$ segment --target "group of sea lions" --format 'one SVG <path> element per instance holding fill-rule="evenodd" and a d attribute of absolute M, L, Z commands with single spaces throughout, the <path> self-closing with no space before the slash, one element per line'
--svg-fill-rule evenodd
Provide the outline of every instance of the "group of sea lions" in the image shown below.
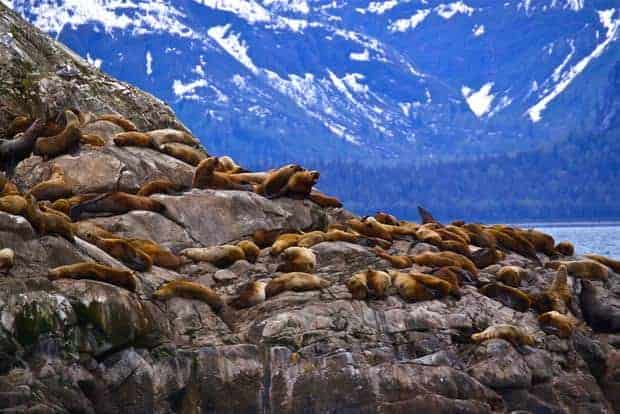
<path fill-rule="evenodd" d="M 188 279 L 169 281 L 158 288 L 151 297 L 157 301 L 177 297 L 205 301 L 216 313 L 228 308 L 241 309 L 252 307 L 286 291 L 322 290 L 332 285 L 331 280 L 315 274 L 318 259 L 312 247 L 320 243 L 345 242 L 371 247 L 379 262 L 389 264 L 388 268 L 370 267 L 351 276 L 346 284 L 353 300 L 380 300 L 394 293 L 409 303 L 450 297 L 458 301 L 463 285 L 475 286 L 480 293 L 520 312 L 537 311 L 542 329 L 562 337 L 568 337 L 579 324 L 572 315 L 568 279 L 607 280 L 610 271 L 620 273 L 620 262 L 602 256 L 588 255 L 584 260 L 573 260 L 574 248 L 569 242 L 556 243 L 551 236 L 536 230 L 525 230 L 510 226 L 457 222 L 445 225 L 435 220 L 429 212 L 420 208 L 421 224 L 403 221 L 385 212 L 332 224 L 323 229 L 305 232 L 298 229 L 259 230 L 244 240 L 219 246 L 186 248 L 177 254 L 153 241 L 123 237 L 82 219 L 87 215 L 106 214 L 116 215 L 135 210 L 145 210 L 168 215 L 165 205 L 149 196 L 159 193 L 175 195 L 189 189 L 171 181 L 160 179 L 145 182 L 135 194 L 120 192 L 77 194 L 68 182 L 61 167 L 52 161 L 49 178 L 22 192 L 5 174 L 0 174 L 0 211 L 24 217 L 42 235 L 56 235 L 74 243 L 76 237 L 102 250 L 132 270 L 118 269 L 97 263 L 85 262 L 50 269 L 49 279 L 88 279 L 112 284 L 133 292 L 139 288 L 135 272 L 147 272 L 153 265 L 183 273 L 184 266 L 204 261 L 222 269 L 242 259 L 254 264 L 261 257 L 279 262 L 272 277 L 250 281 L 229 298 L 224 298 L 213 288 Z M 81 145 L 102 146 L 106 143 L 101 137 L 81 133 L 81 127 L 102 119 L 115 124 L 124 130 L 113 138 L 113 145 L 151 148 L 195 167 L 191 188 L 202 189 L 252 191 L 268 198 L 283 197 L 307 198 L 323 207 L 342 207 L 339 201 L 316 190 L 319 173 L 291 164 L 265 172 L 248 172 L 226 156 L 214 157 L 204 151 L 197 140 L 187 132 L 169 129 L 140 132 L 133 122 L 119 115 L 111 114 L 96 116 L 76 110 L 66 110 L 64 124 L 17 117 L 7 129 L 13 138 L 0 141 L 0 161 L 9 175 L 15 165 L 32 154 L 39 155 L 48 161 Z M 497 265 L 513 252 L 556 272 L 552 283 L 544 290 L 521 289 L 530 276 L 527 268 Z M 500 337 L 516 344 L 534 344 L 534 337 L 515 325 L 496 325 L 471 337 L 474 342 Z M 415 254 L 389 253 L 396 240 L 424 243 L 430 247 Z M 8 272 L 15 262 L 15 251 L 3 248 L 0 252 L 0 271 Z M 493 280 L 480 280 L 481 271 L 493 275 Z"/>

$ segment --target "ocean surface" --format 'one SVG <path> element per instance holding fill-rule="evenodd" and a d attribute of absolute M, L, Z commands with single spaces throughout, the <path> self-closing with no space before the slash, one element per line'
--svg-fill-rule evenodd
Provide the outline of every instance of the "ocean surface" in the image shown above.
<path fill-rule="evenodd" d="M 567 240 L 573 243 L 576 249 L 576 254 L 591 253 L 600 254 L 618 259 L 620 259 L 620 222 L 601 222 L 593 223 L 586 222 L 582 223 L 520 223 L 522 227 L 535 228 L 551 235 L 557 242 Z"/>

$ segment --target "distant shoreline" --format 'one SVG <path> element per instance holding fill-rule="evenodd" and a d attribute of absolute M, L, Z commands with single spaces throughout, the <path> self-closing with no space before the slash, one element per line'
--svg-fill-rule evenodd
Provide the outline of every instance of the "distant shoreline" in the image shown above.
<path fill-rule="evenodd" d="M 620 226 L 620 221 L 577 221 L 573 222 L 569 221 L 560 221 L 556 222 L 548 221 L 544 221 L 538 222 L 533 221 L 529 222 L 508 222 L 507 224 L 528 228 L 537 227 L 547 228 L 548 227 L 616 227 Z"/>

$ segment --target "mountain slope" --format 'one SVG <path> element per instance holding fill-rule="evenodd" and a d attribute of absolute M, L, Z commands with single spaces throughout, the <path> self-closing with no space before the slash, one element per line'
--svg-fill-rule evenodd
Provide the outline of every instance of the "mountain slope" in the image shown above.
<path fill-rule="evenodd" d="M 104 70 L 141 87 L 170 103 L 187 125 L 202 138 L 206 146 L 216 152 L 228 152 L 247 164 L 257 157 L 277 163 L 289 158 L 305 161 L 321 159 L 394 160 L 448 159 L 484 153 L 505 153 L 563 139 L 575 131 L 590 132 L 597 127 L 597 111 L 603 104 L 606 80 L 620 57 L 619 35 L 620 14 L 615 1 L 539 0 L 499 3 L 492 0 L 458 1 L 454 2 L 390 0 L 382 2 L 212 0 L 100 1 L 3 0 L 39 27 L 57 37 Z"/>

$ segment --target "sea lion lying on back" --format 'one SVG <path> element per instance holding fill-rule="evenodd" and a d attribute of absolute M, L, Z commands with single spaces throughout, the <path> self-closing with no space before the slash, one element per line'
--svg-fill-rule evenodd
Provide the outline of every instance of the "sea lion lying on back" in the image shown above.
<path fill-rule="evenodd" d="M 23 134 L 21 137 L 10 140 L 0 140 L 0 164 L 5 170 L 10 171 L 21 161 L 29 156 L 32 152 L 39 135 L 43 130 L 45 126 L 44 122 L 38 119 L 33 122 Z"/>
<path fill-rule="evenodd" d="M 166 212 L 166 208 L 164 204 L 156 200 L 146 197 L 139 196 L 121 192 L 110 192 L 81 203 L 70 208 L 69 214 L 72 220 L 76 221 L 85 213 L 93 214 L 104 213 L 112 215 L 117 215 L 126 213 L 130 211 L 137 210 L 153 211 L 162 214 Z"/>
<path fill-rule="evenodd" d="M 79 144 L 81 140 L 80 123 L 78 117 L 71 111 L 65 111 L 66 126 L 62 132 L 56 135 L 47 137 L 42 137 L 35 141 L 34 154 L 42 156 L 45 158 L 52 158 L 66 153 Z"/>
<path fill-rule="evenodd" d="M 33 187 L 30 192 L 38 201 L 54 201 L 63 198 L 68 198 L 73 196 L 73 188 L 66 183 L 63 169 L 55 163 L 52 167 L 51 175 L 49 179 L 38 184 Z"/>

